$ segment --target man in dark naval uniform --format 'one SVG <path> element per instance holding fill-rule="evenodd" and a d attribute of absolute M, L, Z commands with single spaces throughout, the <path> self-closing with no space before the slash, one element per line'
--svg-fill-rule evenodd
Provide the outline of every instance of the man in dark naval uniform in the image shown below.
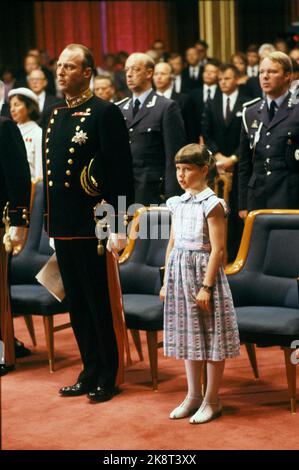
<path fill-rule="evenodd" d="M 292 209 L 299 208 L 299 108 L 289 91 L 292 69 L 291 61 L 287 55 L 281 52 L 275 51 L 262 61 L 260 69 L 260 81 L 262 89 L 266 96 L 265 100 L 256 99 L 244 104 L 243 117 L 243 123 L 241 134 L 239 169 L 239 214 L 241 218 L 246 218 L 249 211 L 256 209 L 273 209 L 277 208 L 286 209 Z"/>
<path fill-rule="evenodd" d="M 1 363 L 1 356 L 0 359 L 0 376 L 3 375 L 14 367 L 14 348 L 13 327 L 9 304 L 9 292 L 7 282 L 7 255 L 2 241 L 4 234 L 4 225 L 17 227 L 13 230 L 10 241 L 6 235 L 6 243 L 11 244 L 11 249 L 17 244 L 22 244 L 25 239 L 29 223 L 29 211 L 31 187 L 30 171 L 27 159 L 26 151 L 22 137 L 18 128 L 14 122 L 4 117 L 0 117 L 0 208 L 1 212 L 0 225 L 0 331 L 0 335 L 5 345 L 5 365 Z"/>
<path fill-rule="evenodd" d="M 116 232 L 120 231 L 123 224 L 124 215 L 117 212 L 118 196 L 126 197 L 127 206 L 133 202 L 133 182 L 131 156 L 126 126 L 122 115 L 117 106 L 94 96 L 89 88 L 89 84 L 94 64 L 91 52 L 84 46 L 72 43 L 63 50 L 58 60 L 57 69 L 58 83 L 66 97 L 66 105 L 52 108 L 51 115 L 45 118 L 45 152 L 44 171 L 45 191 L 45 224 L 49 236 L 54 238 L 57 258 L 64 286 L 70 314 L 71 322 L 83 362 L 83 369 L 74 385 L 65 387 L 60 390 L 61 396 L 76 396 L 88 393 L 89 400 L 101 402 L 111 399 L 115 393 L 115 381 L 118 365 L 118 357 L 109 298 L 105 256 L 98 256 L 93 213 L 94 206 L 103 199 L 115 209 Z M 125 233 L 113 233 L 114 244 L 116 248 L 121 248 L 125 243 Z"/>
<path fill-rule="evenodd" d="M 128 88 L 133 92 L 132 98 L 126 98 L 118 103 L 126 121 L 130 140 L 133 162 L 135 197 L 135 202 L 146 205 L 159 204 L 169 197 L 181 193 L 176 177 L 176 170 L 174 160 L 175 155 L 180 148 L 185 145 L 186 141 L 183 119 L 178 105 L 173 101 L 156 94 L 152 87 L 152 81 L 155 63 L 148 54 L 134 53 L 128 57 L 125 68 Z"/>

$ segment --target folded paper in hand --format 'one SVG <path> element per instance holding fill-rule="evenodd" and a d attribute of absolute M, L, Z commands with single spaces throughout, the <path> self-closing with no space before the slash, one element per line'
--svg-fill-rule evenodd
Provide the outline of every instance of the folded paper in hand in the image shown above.
<path fill-rule="evenodd" d="M 58 264 L 55 252 L 45 265 L 39 272 L 36 276 L 37 281 L 42 285 L 61 303 L 65 297 L 64 287 L 63 284 Z"/>

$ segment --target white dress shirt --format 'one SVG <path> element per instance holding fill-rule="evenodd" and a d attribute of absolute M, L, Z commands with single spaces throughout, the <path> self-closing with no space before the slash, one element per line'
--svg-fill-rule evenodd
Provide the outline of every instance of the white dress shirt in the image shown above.
<path fill-rule="evenodd" d="M 40 114 L 41 113 L 43 112 L 46 96 L 46 93 L 47 92 L 43 91 L 38 95 L 37 95 L 39 107 Z"/>
<path fill-rule="evenodd" d="M 161 96 L 163 96 L 168 99 L 171 99 L 171 95 L 173 90 L 172 86 L 170 87 L 166 90 L 163 92 L 157 90 L 156 93 Z"/>
<path fill-rule="evenodd" d="M 247 66 L 247 75 L 250 77 L 254 76 L 257 77 L 259 72 L 259 66 L 258 64 L 254 66 Z"/>
<path fill-rule="evenodd" d="M 224 93 L 222 94 L 223 112 L 223 116 L 225 120 L 226 118 L 227 99 L 228 97 L 230 100 L 230 111 L 232 112 L 238 97 L 239 89 L 238 91 L 238 87 L 234 92 L 229 95 L 228 95 Z"/>
<path fill-rule="evenodd" d="M 214 98 L 217 87 L 217 84 L 211 85 L 204 84 L 203 87 L 203 101 L 206 102 L 208 98 L 208 90 L 210 90 L 210 99 L 213 100 Z"/>
<path fill-rule="evenodd" d="M 200 70 L 200 68 L 199 64 L 196 66 L 189 66 L 189 74 L 190 78 L 193 78 L 198 79 Z"/>
<path fill-rule="evenodd" d="M 181 93 L 182 81 L 182 79 L 181 74 L 179 75 L 175 75 L 174 78 L 174 88 L 176 93 Z"/>
<path fill-rule="evenodd" d="M 31 179 L 32 181 L 43 177 L 42 164 L 42 130 L 35 121 L 29 121 L 23 124 L 18 124 L 21 133 L 25 144 L 27 155 L 27 159 L 30 167 Z"/>

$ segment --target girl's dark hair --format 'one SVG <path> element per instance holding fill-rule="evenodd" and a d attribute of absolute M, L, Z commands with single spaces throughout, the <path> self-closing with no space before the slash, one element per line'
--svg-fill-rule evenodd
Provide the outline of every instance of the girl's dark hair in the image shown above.
<path fill-rule="evenodd" d="M 16 97 L 25 104 L 26 107 L 28 111 L 28 113 L 30 120 L 34 121 L 38 121 L 40 117 L 40 114 L 38 104 L 26 96 L 20 94 L 16 94 L 16 95 L 11 96 L 10 100 L 14 97 Z"/>
<path fill-rule="evenodd" d="M 214 181 L 217 174 L 216 165 L 216 161 L 210 150 L 203 144 L 197 144 L 193 143 L 185 146 L 180 149 L 177 153 L 175 157 L 175 163 L 178 164 L 179 163 L 194 164 L 200 167 L 208 166 L 207 182 L 210 187 L 214 187 Z"/>

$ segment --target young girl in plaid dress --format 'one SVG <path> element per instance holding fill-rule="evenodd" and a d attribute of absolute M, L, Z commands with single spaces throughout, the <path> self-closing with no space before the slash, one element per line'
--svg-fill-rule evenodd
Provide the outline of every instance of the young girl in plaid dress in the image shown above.
<path fill-rule="evenodd" d="M 229 286 L 222 265 L 225 240 L 227 208 L 224 201 L 216 196 L 207 183 L 211 171 L 215 166 L 215 161 L 205 145 L 189 144 L 181 149 L 175 157 L 178 183 L 186 192 L 181 196 L 176 196 L 167 200 L 167 205 L 172 214 L 172 229 L 166 255 L 166 265 L 165 280 L 159 297 L 165 301 L 164 316 L 164 355 L 184 359 L 188 386 L 188 392 L 184 401 L 169 414 L 171 419 L 184 418 L 191 415 L 190 423 L 195 424 L 207 422 L 221 415 L 222 409 L 218 395 L 224 369 L 225 359 L 238 356 L 240 347 L 236 316 Z M 201 397 L 201 375 L 204 362 L 207 362 L 207 388 L 204 398 Z"/>

